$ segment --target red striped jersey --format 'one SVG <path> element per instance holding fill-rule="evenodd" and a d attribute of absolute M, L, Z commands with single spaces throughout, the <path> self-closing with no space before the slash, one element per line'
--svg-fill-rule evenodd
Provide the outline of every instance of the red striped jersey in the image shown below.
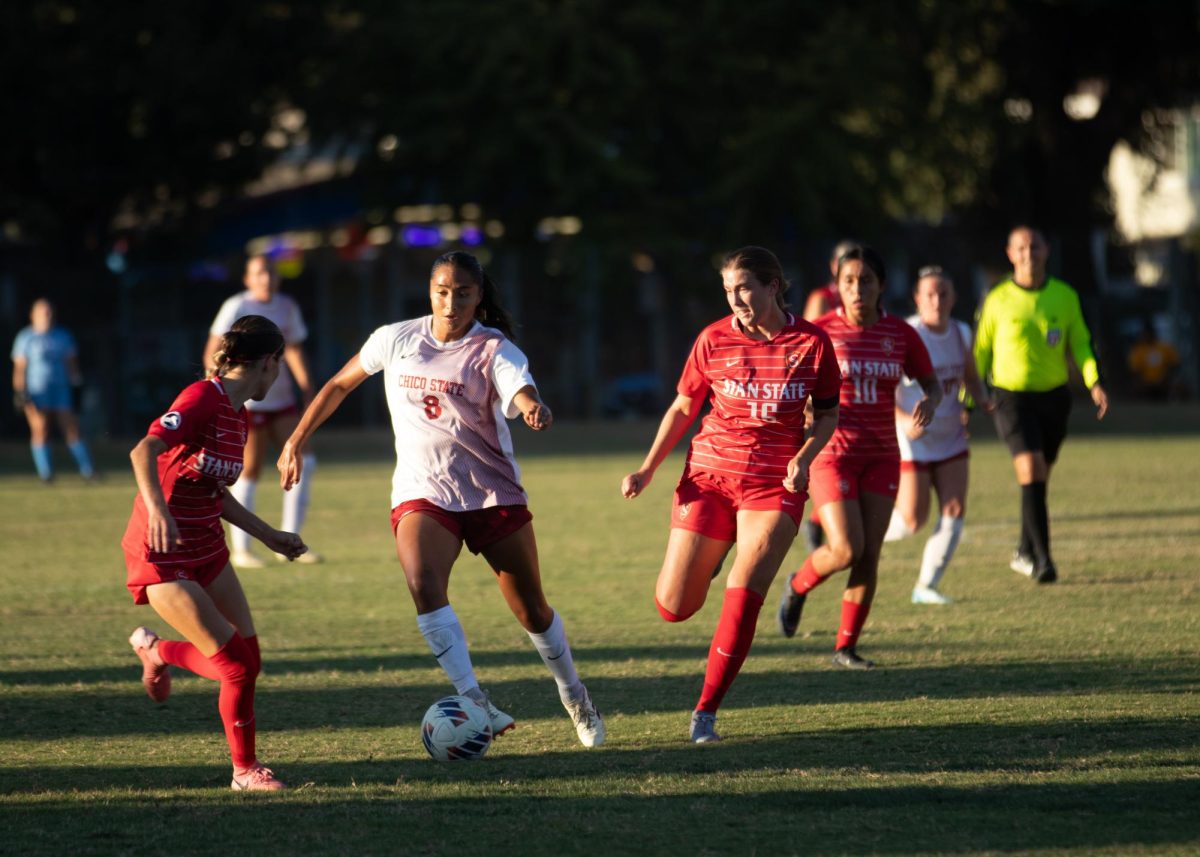
<path fill-rule="evenodd" d="M 790 314 L 786 326 L 769 342 L 749 338 L 732 315 L 707 326 L 697 338 L 676 389 L 680 394 L 695 399 L 707 393 L 712 408 L 692 442 L 685 467 L 685 476 L 694 471 L 757 482 L 777 482 L 786 477 L 787 463 L 803 444 L 806 400 L 835 400 L 840 380 L 832 346 L 826 334 L 815 325 Z"/>
<path fill-rule="evenodd" d="M 894 408 L 896 387 L 904 375 L 918 380 L 933 374 L 932 364 L 927 350 L 916 331 L 901 319 L 885 313 L 870 327 L 860 327 L 849 322 L 840 308 L 823 316 L 815 322 L 828 333 L 835 350 L 841 377 L 838 425 L 830 441 L 818 457 L 834 456 L 853 457 L 900 456 L 896 438 Z"/>
<path fill-rule="evenodd" d="M 226 547 L 220 515 L 223 505 L 221 487 L 233 484 L 241 474 L 247 430 L 246 410 L 235 411 L 219 379 L 212 379 L 191 384 L 180 393 L 169 410 L 150 425 L 147 434 L 162 439 L 168 447 L 157 459 L 158 476 L 170 512 L 178 526 L 182 544 L 167 553 L 153 552 L 146 543 L 147 509 L 140 494 L 135 498 L 133 511 L 121 546 L 126 552 L 155 564 L 189 566 L 215 559 Z"/>

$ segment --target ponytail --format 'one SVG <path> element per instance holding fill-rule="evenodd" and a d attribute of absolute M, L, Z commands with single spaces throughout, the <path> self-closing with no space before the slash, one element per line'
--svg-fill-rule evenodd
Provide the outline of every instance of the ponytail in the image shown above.
<path fill-rule="evenodd" d="M 208 378 L 222 378 L 231 367 L 254 362 L 265 357 L 282 355 L 285 344 L 283 336 L 276 324 L 263 316 L 249 315 L 238 319 L 227 333 L 223 336 L 220 344 L 212 357 L 213 366 L 208 369 Z"/>

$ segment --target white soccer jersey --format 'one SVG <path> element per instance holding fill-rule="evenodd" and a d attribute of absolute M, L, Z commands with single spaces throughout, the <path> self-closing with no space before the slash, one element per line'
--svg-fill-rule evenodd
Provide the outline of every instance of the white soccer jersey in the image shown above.
<path fill-rule="evenodd" d="M 905 320 L 918 332 L 929 353 L 935 373 L 943 388 L 943 398 L 924 434 L 916 441 L 909 440 L 898 421 L 896 433 L 903 461 L 933 462 L 940 461 L 959 455 L 967 449 L 967 437 L 962 421 L 962 403 L 958 400 L 967 361 L 971 359 L 971 330 L 965 323 L 951 319 L 946 331 L 938 334 L 922 323 L 916 314 Z M 897 389 L 896 400 L 897 406 L 909 414 L 924 395 L 920 387 L 914 380 L 905 378 Z"/>
<path fill-rule="evenodd" d="M 513 397 L 524 387 L 534 385 L 526 356 L 498 331 L 476 323 L 462 339 L 444 344 L 431 335 L 432 315 L 381 327 L 371 335 L 359 353 L 362 369 L 370 375 L 383 371 L 387 402 L 392 419 L 397 457 L 391 496 L 392 509 L 406 501 L 423 499 L 449 511 L 469 511 L 494 506 L 527 504 L 506 420 L 520 414 Z"/>
<path fill-rule="evenodd" d="M 272 321 L 281 329 L 286 345 L 298 345 L 306 340 L 308 332 L 298 305 L 292 297 L 279 293 L 274 294 L 270 301 L 264 302 L 254 299 L 248 290 L 228 298 L 221 306 L 210 328 L 210 334 L 220 336 L 229 331 L 238 319 L 248 315 L 260 315 Z M 246 408 L 252 411 L 274 411 L 283 410 L 296 404 L 293 380 L 285 361 L 282 361 L 278 378 L 262 401 L 247 401 Z"/>

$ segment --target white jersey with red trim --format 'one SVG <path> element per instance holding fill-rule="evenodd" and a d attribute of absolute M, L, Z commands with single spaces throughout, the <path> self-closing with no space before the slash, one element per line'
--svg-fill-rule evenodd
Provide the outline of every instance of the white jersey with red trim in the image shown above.
<path fill-rule="evenodd" d="M 816 323 L 828 333 L 836 353 L 841 375 L 841 387 L 838 424 L 833 436 L 818 457 L 894 457 L 899 455 L 896 437 L 894 405 L 896 388 L 904 374 L 916 378 L 928 377 L 933 371 L 927 350 L 915 330 L 898 317 L 883 312 L 876 322 L 868 327 L 855 326 L 844 317 L 844 310 L 840 309 L 821 317 Z"/>
<path fill-rule="evenodd" d="M 778 482 L 786 477 L 787 463 L 803 443 L 807 399 L 836 401 L 840 380 L 830 339 L 816 326 L 789 313 L 786 326 L 771 340 L 755 340 L 746 335 L 732 314 L 706 327 L 698 336 L 678 383 L 677 392 L 694 400 L 706 394 L 712 406 L 690 447 L 683 475 L 696 471 L 753 482 Z"/>
<path fill-rule="evenodd" d="M 210 328 L 210 335 L 221 336 L 228 332 L 237 320 L 248 315 L 258 315 L 267 318 L 278 326 L 287 345 L 299 345 L 306 340 L 308 332 L 298 305 L 289 295 L 277 293 L 267 302 L 256 300 L 248 290 L 228 298 L 222 305 Z M 278 378 L 261 401 L 247 401 L 247 410 L 267 412 L 284 410 L 297 404 L 292 376 L 286 362 L 282 360 Z"/>
<path fill-rule="evenodd" d="M 520 414 L 513 400 L 522 388 L 534 385 L 526 356 L 500 332 L 476 322 L 462 339 L 443 344 L 432 335 L 432 315 L 378 328 L 362 347 L 359 356 L 362 369 L 370 375 L 383 371 L 386 395 L 394 430 L 397 459 L 391 495 L 392 509 L 406 501 L 423 499 L 449 511 L 468 511 L 495 506 L 527 504 L 506 420 Z"/>
<path fill-rule="evenodd" d="M 918 334 L 928 350 L 934 371 L 943 388 L 943 398 L 930 424 L 916 441 L 910 440 L 905 433 L 901 422 L 897 419 L 897 438 L 902 460 L 924 462 L 942 461 L 959 455 L 967 449 L 967 433 L 962 421 L 963 409 L 959 396 L 963 384 L 966 362 L 973 359 L 971 328 L 963 322 L 951 319 L 947 329 L 939 333 L 926 326 L 916 314 L 905 320 Z M 916 380 L 906 377 L 897 389 L 896 407 L 909 415 L 924 395 Z"/>
<path fill-rule="evenodd" d="M 146 541 L 148 511 L 140 494 L 135 498 L 133 511 L 121 545 L 127 553 L 158 565 L 195 566 L 214 559 L 226 549 L 225 536 L 220 517 L 223 509 L 223 489 L 237 481 L 242 469 L 247 427 L 245 411 L 235 411 L 220 381 L 212 379 L 191 384 L 179 394 L 169 410 L 150 425 L 146 435 L 160 438 L 168 447 L 157 459 L 157 473 L 169 511 L 179 528 L 180 544 L 168 552 L 160 553 L 151 550 Z"/>

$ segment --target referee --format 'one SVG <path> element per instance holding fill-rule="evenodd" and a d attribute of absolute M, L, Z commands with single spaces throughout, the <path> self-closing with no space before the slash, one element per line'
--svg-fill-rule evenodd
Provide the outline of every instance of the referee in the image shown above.
<path fill-rule="evenodd" d="M 1068 377 L 1067 353 L 1068 348 L 1097 407 L 1097 418 L 1102 420 L 1108 409 L 1107 394 L 1099 382 L 1098 369 L 1076 291 L 1062 281 L 1046 275 L 1048 245 L 1041 231 L 1022 224 L 1011 231 L 1006 249 L 1014 274 L 990 290 L 980 312 L 974 352 L 980 378 L 989 378 L 995 389 L 995 420 L 999 435 L 1008 444 L 1021 494 L 1021 537 L 1009 567 L 1039 583 L 1054 583 L 1058 574 L 1051 557 L 1047 501 L 1047 481 L 1067 431 L 1071 399 L 1066 385 Z"/>

